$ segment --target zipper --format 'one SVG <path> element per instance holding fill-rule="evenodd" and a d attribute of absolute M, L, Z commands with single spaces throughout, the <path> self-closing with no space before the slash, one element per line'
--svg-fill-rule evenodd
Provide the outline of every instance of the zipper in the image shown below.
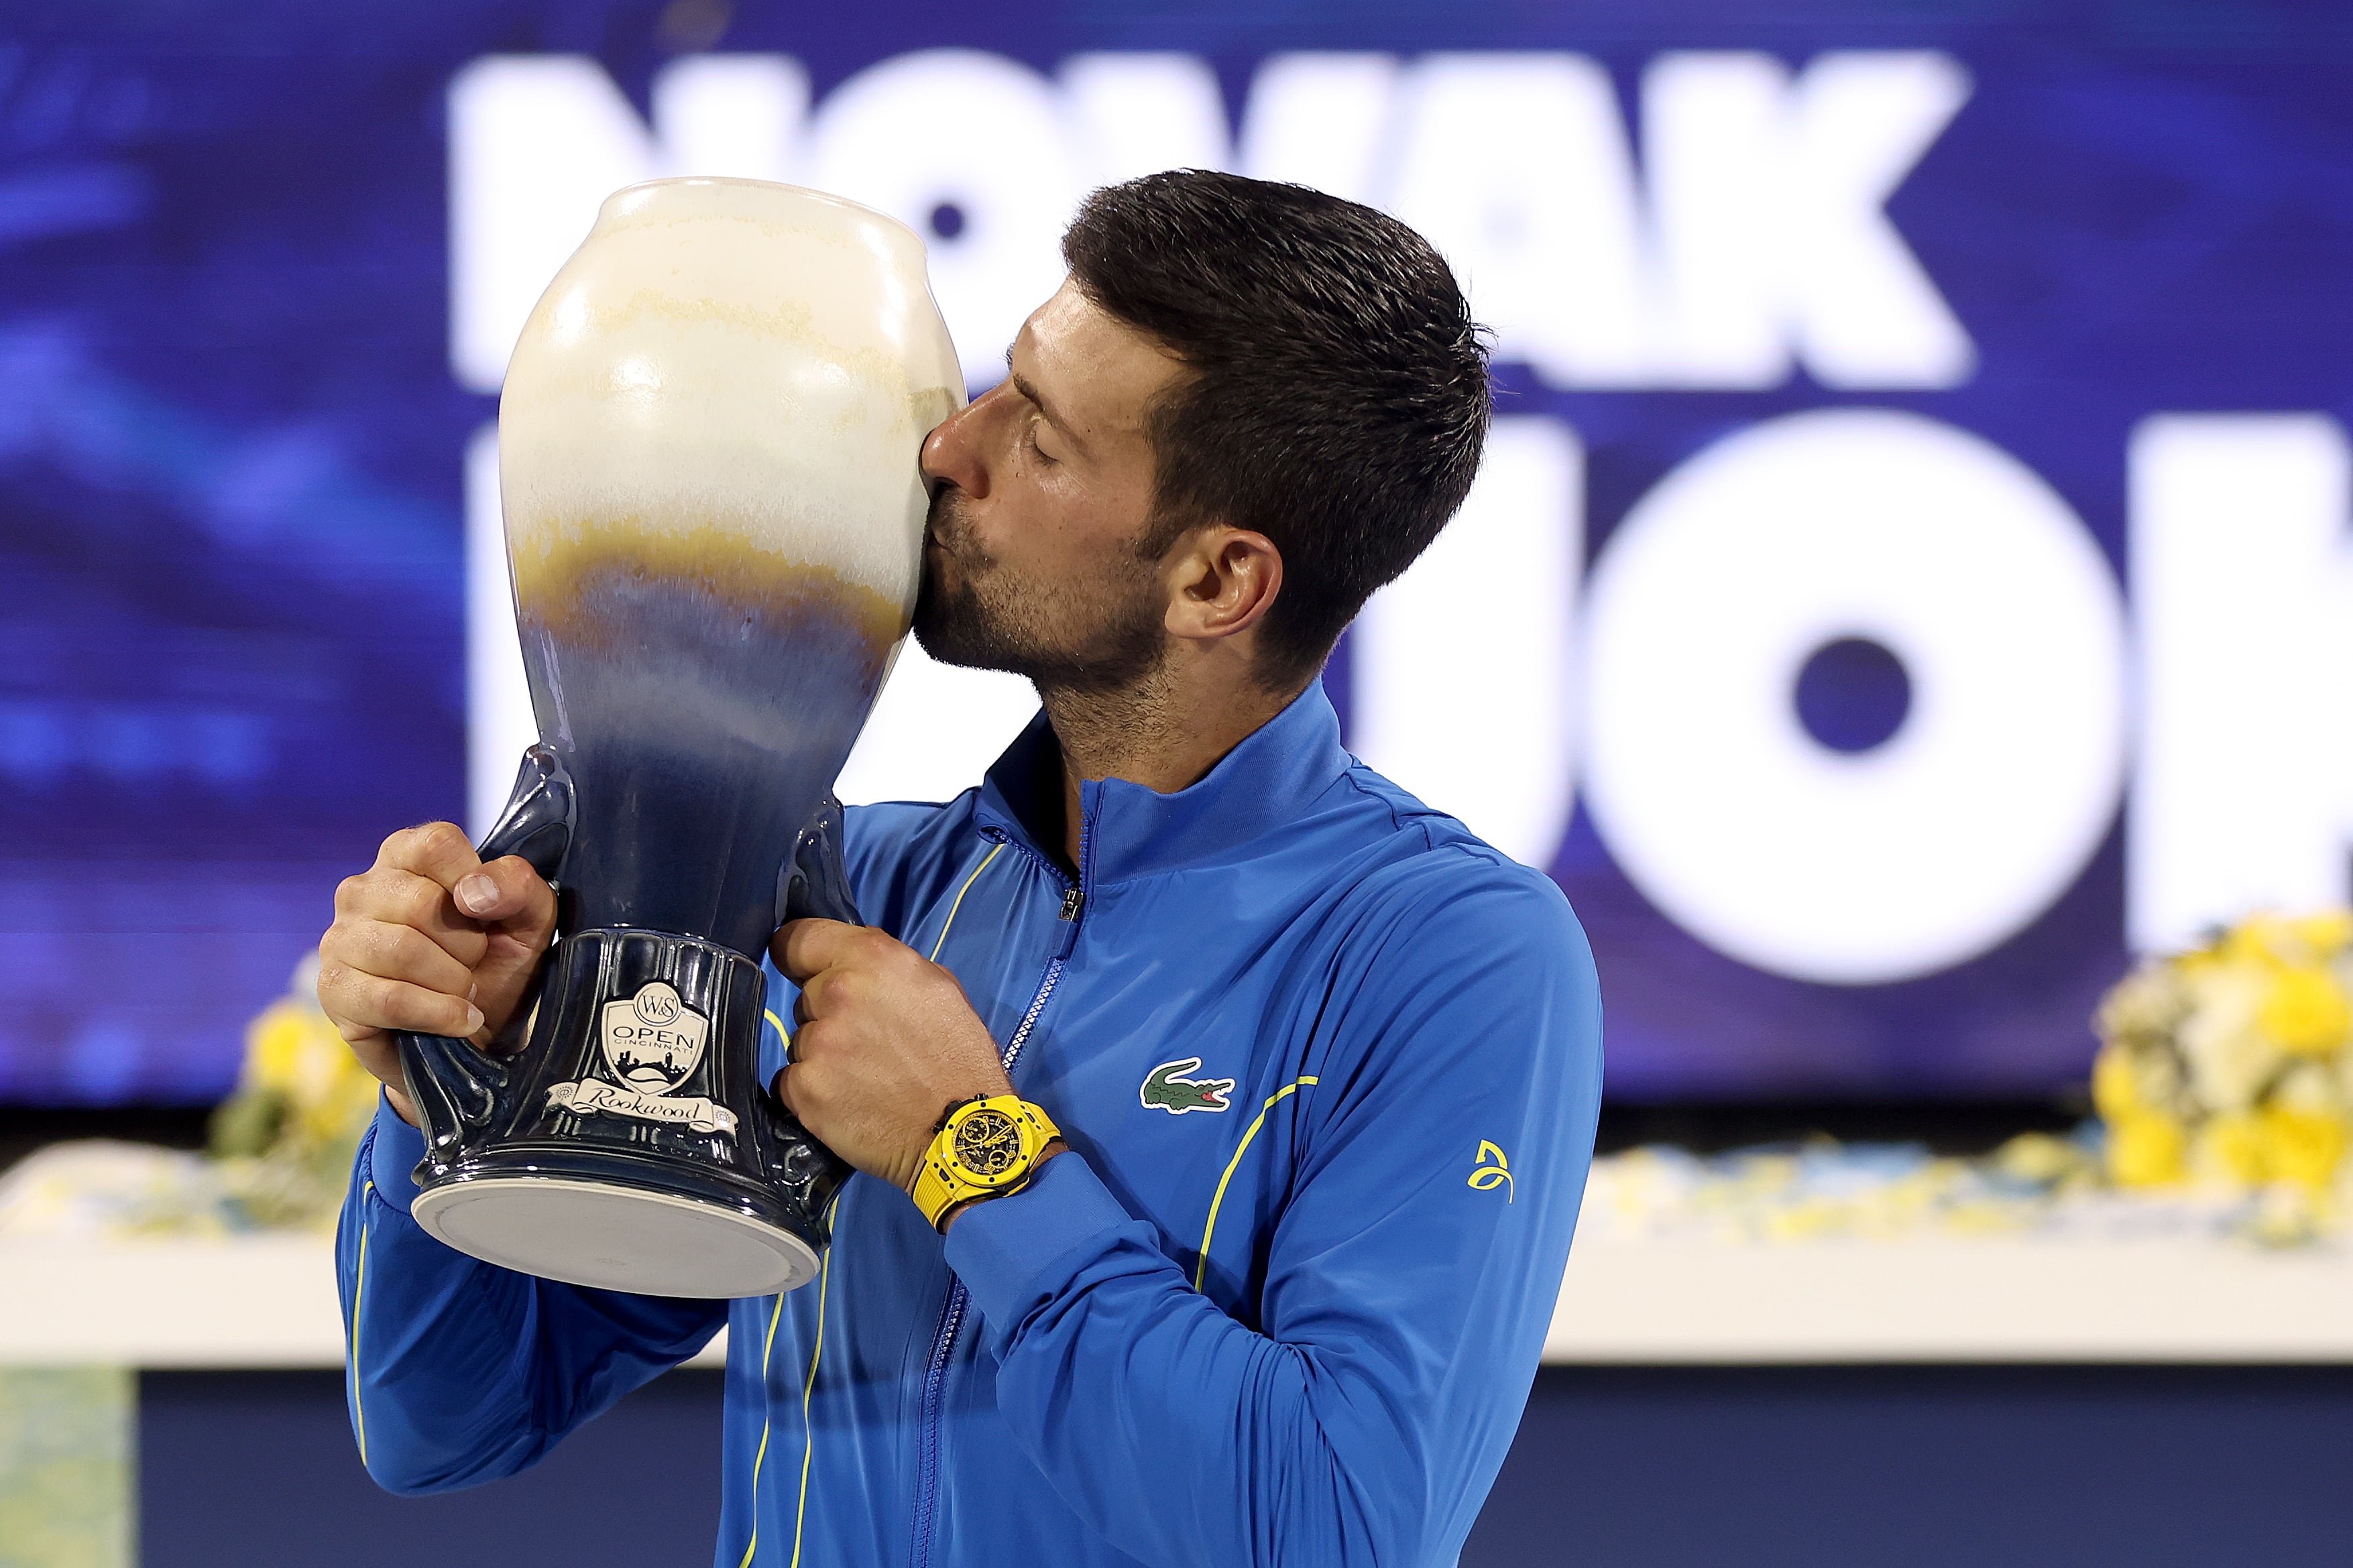
<path fill-rule="evenodd" d="M 931 1553 L 931 1524 L 935 1510 L 939 1465 L 940 1415 L 948 1366 L 968 1299 L 960 1280 L 953 1285 L 944 1301 L 927 1370 L 921 1407 L 916 1514 L 914 1522 L 912 1561 L 915 1568 L 928 1568 Z"/>
<path fill-rule="evenodd" d="M 932 1540 L 938 1494 L 942 1412 L 946 1378 L 969 1300 L 965 1286 L 956 1279 L 944 1301 L 927 1367 L 920 1409 L 916 1510 L 912 1538 L 911 1568 L 930 1568 Z M 1075 945 L 1085 904 L 1092 812 L 1082 818 L 1079 882 L 1072 883 L 1055 864 L 1015 844 L 1063 885 L 1056 944 L 1021 1020 L 1001 1052 L 1001 1064 L 1009 1074 L 1057 986 Z M 999 830 L 987 829 L 983 835 L 1002 844 L 1012 840 Z"/>

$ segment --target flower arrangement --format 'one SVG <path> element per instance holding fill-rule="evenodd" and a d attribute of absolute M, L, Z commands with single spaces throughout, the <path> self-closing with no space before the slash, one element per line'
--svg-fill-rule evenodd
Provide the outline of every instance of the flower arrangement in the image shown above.
<path fill-rule="evenodd" d="M 2247 920 L 2192 951 L 2146 961 L 2109 993 L 2096 1017 L 2102 1042 L 2093 1077 L 2093 1100 L 2106 1127 L 2105 1163 L 2112 1181 L 2125 1188 L 2187 1187 L 2268 1196 L 2318 1219 L 2331 1211 L 2353 1130 L 2353 912 L 2338 911 L 2300 919 L 2264 915 Z"/>
<path fill-rule="evenodd" d="M 248 1028 L 246 1053 L 237 1090 L 215 1111 L 210 1146 L 228 1186 L 255 1222 L 265 1226 L 330 1223 L 346 1186 L 356 1145 L 376 1106 L 378 1082 L 360 1063 L 316 1004 L 314 956 L 298 969 L 288 993 L 258 1015 Z"/>

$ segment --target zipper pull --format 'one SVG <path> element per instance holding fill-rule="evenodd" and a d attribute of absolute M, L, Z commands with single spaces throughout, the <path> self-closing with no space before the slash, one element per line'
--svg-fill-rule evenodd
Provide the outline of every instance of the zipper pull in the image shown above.
<path fill-rule="evenodd" d="M 1058 960 L 1067 958 L 1074 947 L 1084 901 L 1084 894 L 1081 889 L 1075 886 L 1066 890 L 1058 917 L 1062 925 L 1054 956 Z"/>

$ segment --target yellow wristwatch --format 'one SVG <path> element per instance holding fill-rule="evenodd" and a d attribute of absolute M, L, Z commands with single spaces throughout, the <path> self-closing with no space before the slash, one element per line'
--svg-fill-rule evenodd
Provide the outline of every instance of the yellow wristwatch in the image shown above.
<path fill-rule="evenodd" d="M 949 1107 L 924 1157 L 913 1189 L 913 1201 L 935 1229 L 952 1208 L 967 1200 L 1018 1191 L 1029 1183 L 1041 1152 L 1061 1134 L 1043 1109 L 1010 1094 L 970 1100 Z"/>

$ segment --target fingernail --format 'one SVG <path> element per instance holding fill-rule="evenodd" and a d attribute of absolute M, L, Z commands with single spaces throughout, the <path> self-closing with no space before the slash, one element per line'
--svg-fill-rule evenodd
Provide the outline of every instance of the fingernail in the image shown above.
<path fill-rule="evenodd" d="M 481 1030 L 485 1021 L 485 1016 L 479 1008 L 470 1002 L 467 1005 L 467 1014 L 466 1033 L 470 1036 Z"/>
<path fill-rule="evenodd" d="M 462 879 L 455 887 L 454 893 L 459 907 L 470 914 L 478 914 L 493 906 L 498 897 L 498 889 L 495 881 L 485 874 L 476 873 Z"/>

